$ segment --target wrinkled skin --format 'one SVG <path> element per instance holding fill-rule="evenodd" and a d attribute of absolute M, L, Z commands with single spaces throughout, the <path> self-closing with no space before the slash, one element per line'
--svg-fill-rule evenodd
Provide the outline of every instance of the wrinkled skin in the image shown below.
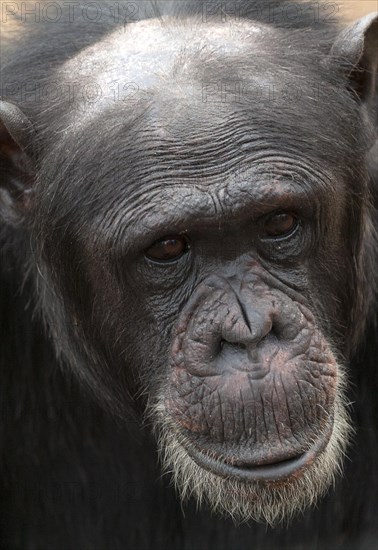
<path fill-rule="evenodd" d="M 166 407 L 181 425 L 192 433 L 193 438 L 234 464 L 256 465 L 274 463 L 299 455 L 307 448 L 307 442 L 312 440 L 332 422 L 337 372 L 335 360 L 324 337 L 317 331 L 314 318 L 305 306 L 272 287 L 248 271 L 242 281 L 218 278 L 201 283 L 180 317 L 173 345 L 169 399 Z"/>
<path fill-rule="evenodd" d="M 273 523 L 297 513 L 326 491 L 340 466 L 351 433 L 346 405 L 344 368 L 361 339 L 373 307 L 373 292 L 367 290 L 366 273 L 373 273 L 375 243 L 367 153 L 371 145 L 373 89 L 369 78 L 355 77 L 377 65 L 369 33 L 378 21 L 371 16 L 331 41 L 314 38 L 302 60 L 294 37 L 265 23 L 242 19 L 229 27 L 187 16 L 179 25 L 170 17 L 132 23 L 124 30 L 116 30 L 58 66 L 53 76 L 69 85 L 98 85 L 104 91 L 98 102 L 86 102 L 80 93 L 52 100 L 46 115 L 56 113 L 46 125 L 30 106 L 27 118 L 12 101 L 2 103 L 2 152 L 8 176 L 4 204 L 12 203 L 5 223 L 22 227 L 33 249 L 27 260 L 39 306 L 59 356 L 106 409 L 125 420 L 130 406 L 151 419 L 165 447 L 160 449 L 166 469 L 172 469 L 182 496 L 190 492 L 213 508 L 242 520 L 257 519 Z M 180 252 L 160 261 L 149 253 L 170 239 Z M 281 87 L 286 78 L 290 64 L 290 85 L 301 92 L 292 103 Z M 111 84 L 115 81 L 128 82 L 120 101 L 114 101 Z M 269 224 L 282 214 L 288 226 L 270 234 Z M 237 99 L 231 83 L 247 81 L 248 85 Z M 267 87 L 276 90 L 276 99 L 256 92 Z M 228 82 L 219 102 L 219 83 Z M 293 55 L 288 47 L 294 39 Z"/>

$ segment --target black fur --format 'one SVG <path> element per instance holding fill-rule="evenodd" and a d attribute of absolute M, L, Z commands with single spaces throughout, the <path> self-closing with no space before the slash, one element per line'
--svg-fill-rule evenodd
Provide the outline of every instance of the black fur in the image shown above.
<path fill-rule="evenodd" d="M 356 430 L 352 447 L 346 460 L 344 476 L 315 509 L 294 520 L 289 526 L 272 529 L 256 524 L 236 526 L 229 520 L 210 515 L 206 510 L 196 511 L 194 502 L 180 505 L 167 477 L 162 477 L 157 463 L 156 447 L 147 427 L 142 427 L 133 411 L 127 419 L 119 405 L 104 393 L 105 413 L 79 385 L 71 371 L 60 367 L 39 312 L 40 300 L 50 308 L 49 317 L 56 315 L 58 330 L 64 325 L 58 304 L 53 303 L 33 265 L 28 229 L 14 220 L 9 208 L 0 211 L 0 317 L 1 329 L 0 368 L 0 430 L 1 504 L 0 536 L 3 550 L 57 550 L 196 549 L 215 548 L 221 550 L 240 549 L 321 550 L 325 549 L 370 550 L 377 548 L 378 440 L 378 416 L 376 390 L 378 386 L 376 313 L 365 307 L 363 297 L 349 323 L 366 326 L 362 344 L 354 350 L 349 370 L 352 384 L 349 393 L 353 423 Z M 82 49 L 94 43 L 115 27 L 107 2 L 100 2 L 103 14 L 98 24 L 89 24 L 81 19 L 65 24 L 24 23 L 22 36 L 10 32 L 4 35 L 1 68 L 2 97 L 17 104 L 31 120 L 38 136 L 33 145 L 36 157 L 48 159 L 42 168 L 48 175 L 50 166 L 61 161 L 59 147 L 54 151 L 51 144 L 64 126 L 64 102 L 44 107 L 43 100 L 31 101 L 20 88 L 9 88 L 9 84 L 30 83 L 40 89 L 54 78 L 55 70 Z M 338 31 L 338 25 L 315 21 L 311 4 L 301 4 L 302 15 L 294 22 L 278 15 L 272 24 L 266 3 L 245 1 L 237 5 L 243 17 L 256 16 L 256 8 L 263 8 L 258 19 L 290 31 L 290 58 L 293 62 L 306 51 L 315 71 L 321 71 L 316 62 L 329 51 Z M 359 290 L 376 311 L 375 283 L 378 261 L 374 232 L 372 228 L 364 264 L 350 274 Z M 204 1 L 137 2 L 141 18 L 170 13 L 202 15 Z M 345 125 L 345 132 L 351 134 L 347 121 L 356 118 L 351 90 L 341 97 L 330 124 Z M 375 199 L 377 182 L 371 176 L 369 184 L 371 199 L 368 206 L 368 222 L 378 228 Z M 49 241 L 48 229 L 45 224 L 47 246 L 65 247 L 67 264 L 81 256 L 66 242 Z M 361 207 L 359 193 L 349 189 L 350 210 L 358 217 Z M 348 134 L 344 143 L 334 149 L 346 157 L 353 156 Z M 361 227 L 357 224 L 351 228 L 350 242 L 359 241 Z M 79 375 L 92 390 L 97 383 L 83 372 Z M 74 354 L 62 335 L 63 354 Z M 328 162 L 334 154 L 331 149 L 320 152 Z M 11 169 L 4 158 L 1 170 L 8 173 Z M 276 2 L 279 14 L 288 2 Z M 282 53 L 273 49 L 270 54 L 273 60 Z M 333 158 L 343 170 L 343 158 Z M 356 150 L 364 146 L 355 139 Z M 312 123 L 304 118 L 304 133 L 307 125 Z M 91 144 L 96 147 L 96 138 L 94 134 Z M 118 25 L 126 24 L 122 17 Z"/>

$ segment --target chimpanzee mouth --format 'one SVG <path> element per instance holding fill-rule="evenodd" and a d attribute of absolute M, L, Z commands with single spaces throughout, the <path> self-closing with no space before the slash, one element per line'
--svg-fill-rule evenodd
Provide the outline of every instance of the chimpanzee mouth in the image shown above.
<path fill-rule="evenodd" d="M 261 481 L 268 481 L 272 482 L 285 480 L 291 477 L 296 477 L 313 464 L 315 460 L 325 449 L 329 441 L 333 429 L 326 431 L 308 451 L 299 454 L 293 457 L 285 458 L 276 462 L 271 462 L 259 465 L 254 463 L 249 464 L 245 462 L 239 465 L 232 464 L 223 459 L 213 457 L 209 455 L 209 451 L 204 451 L 193 445 L 184 445 L 189 456 L 201 467 L 221 477 L 237 479 L 244 482 Z"/>

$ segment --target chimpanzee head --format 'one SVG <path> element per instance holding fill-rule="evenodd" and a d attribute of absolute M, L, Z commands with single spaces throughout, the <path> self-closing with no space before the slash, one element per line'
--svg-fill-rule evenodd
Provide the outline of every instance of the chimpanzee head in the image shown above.
<path fill-rule="evenodd" d="M 276 521 L 306 507 L 328 488 L 340 466 L 350 432 L 346 410 L 344 369 L 359 341 L 372 304 L 374 283 L 367 279 L 375 259 L 368 152 L 374 141 L 377 79 L 376 16 L 368 16 L 339 34 L 302 30 L 292 31 L 245 19 L 228 26 L 194 18 L 161 18 L 138 22 L 113 32 L 64 63 L 48 78 L 61 83 L 71 92 L 53 96 L 47 105 L 1 103 L 1 150 L 4 162 L 1 199 L 4 217 L 23 234 L 30 251 L 28 260 L 39 302 L 57 350 L 65 362 L 113 413 L 126 417 L 130 401 L 154 423 L 165 467 L 172 471 L 179 491 L 237 518 Z M 88 100 L 88 88 L 102 93 Z"/>

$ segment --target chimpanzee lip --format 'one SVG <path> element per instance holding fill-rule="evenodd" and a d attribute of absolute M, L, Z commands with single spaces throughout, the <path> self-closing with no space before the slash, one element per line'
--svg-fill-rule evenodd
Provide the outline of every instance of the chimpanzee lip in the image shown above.
<path fill-rule="evenodd" d="M 289 458 L 280 460 L 274 463 L 263 464 L 261 465 L 244 463 L 241 465 L 234 465 L 221 459 L 214 458 L 208 455 L 208 451 L 203 451 L 196 445 L 186 443 L 185 448 L 190 457 L 201 467 L 221 477 L 237 479 L 244 482 L 258 481 L 277 482 L 293 477 L 297 477 L 313 463 L 319 454 L 324 450 L 328 443 L 332 432 L 332 425 L 316 442 L 308 451 Z"/>

